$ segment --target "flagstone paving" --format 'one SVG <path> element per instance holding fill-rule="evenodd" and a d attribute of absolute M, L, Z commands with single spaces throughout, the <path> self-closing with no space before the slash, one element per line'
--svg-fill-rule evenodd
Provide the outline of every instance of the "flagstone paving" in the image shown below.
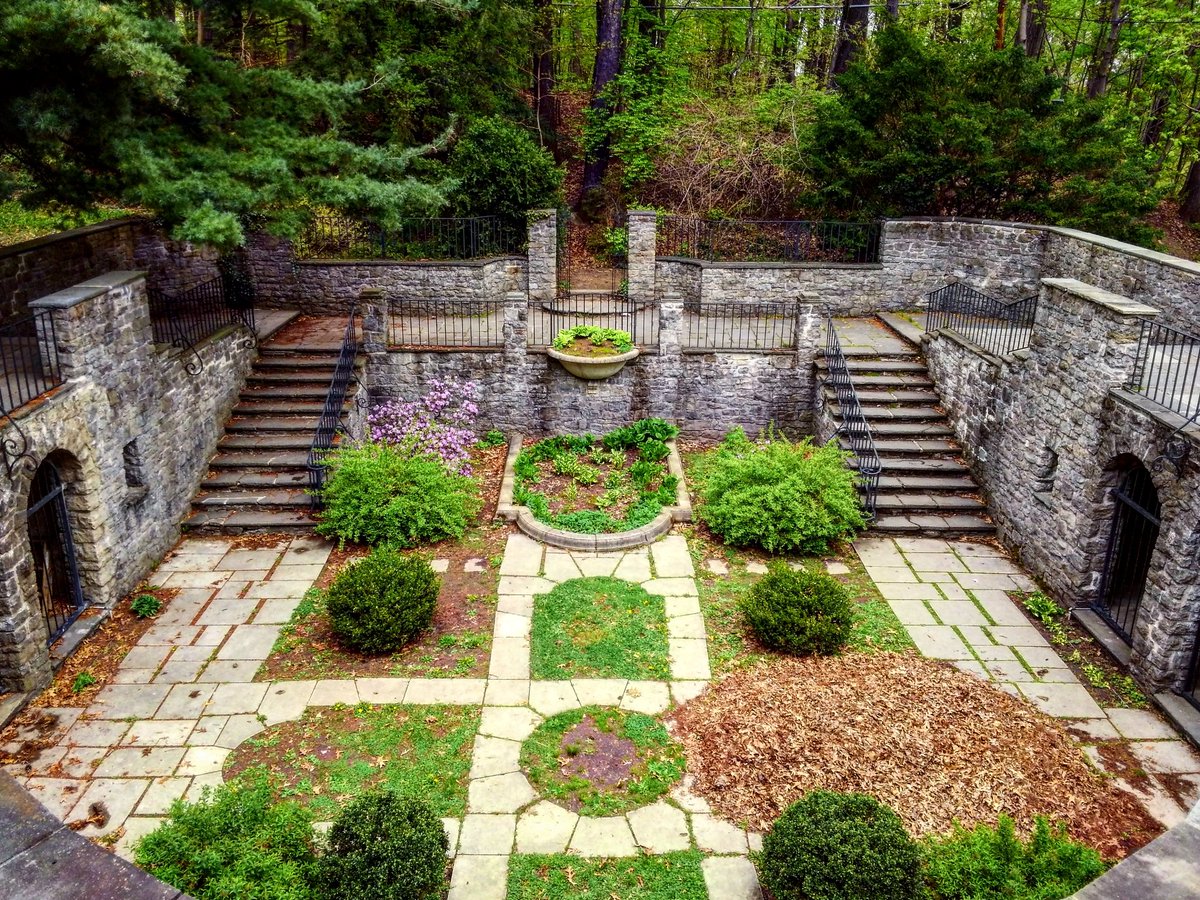
<path fill-rule="evenodd" d="M 449 900 L 504 900 L 510 855 L 572 852 L 592 858 L 697 849 L 706 855 L 701 867 L 711 896 L 723 900 L 759 900 L 761 893 L 749 853 L 761 849 L 761 837 L 716 817 L 686 776 L 665 798 L 621 816 L 583 817 L 540 798 L 519 767 L 520 745 L 547 716 L 585 705 L 614 706 L 655 716 L 700 694 L 711 678 L 705 628 L 691 556 L 684 536 L 672 534 L 647 548 L 607 553 L 567 552 L 512 534 L 501 561 L 489 677 L 456 679 L 372 678 L 253 682 L 280 629 L 320 573 L 332 547 L 310 536 L 284 539 L 274 548 L 234 549 L 222 539 L 186 538 L 160 568 L 154 580 L 181 588 L 167 610 L 124 659 L 116 677 L 86 710 L 57 709 L 56 745 L 28 766 L 8 766 L 9 771 L 64 822 L 82 819 L 91 802 L 103 802 L 110 816 L 102 826 L 88 825 L 80 833 L 93 838 L 122 831 L 115 850 L 128 857 L 135 841 L 158 825 L 176 798 L 197 799 L 205 786 L 219 784 L 227 754 L 268 726 L 300 718 L 307 708 L 341 704 L 456 704 L 482 707 L 470 770 L 466 815 L 444 820 L 454 864 Z M 1051 715 L 1070 720 L 1097 761 L 1094 742 L 1125 737 L 1151 778 L 1147 807 L 1168 826 L 1185 815 L 1157 775 L 1200 786 L 1200 758 L 1151 712 L 1100 708 L 1007 593 L 1034 589 L 1028 577 L 1002 553 L 987 546 L 938 540 L 865 538 L 854 544 L 864 566 L 923 654 L 945 660 L 1027 699 Z M 530 680 L 532 598 L 571 578 L 615 575 L 665 598 L 671 680 L 662 682 L 619 679 Z M 730 570 L 723 560 L 705 560 L 705 572 L 722 578 Z M 436 570 L 448 572 L 449 560 L 434 560 Z M 485 560 L 467 560 L 465 566 L 480 568 Z"/>

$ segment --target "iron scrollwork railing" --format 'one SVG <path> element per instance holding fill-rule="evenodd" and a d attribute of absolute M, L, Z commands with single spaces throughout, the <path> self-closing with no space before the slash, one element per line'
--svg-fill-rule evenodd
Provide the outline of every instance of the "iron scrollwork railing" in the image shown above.
<path fill-rule="evenodd" d="M 63 382 L 54 318 L 49 310 L 42 310 L 0 327 L 0 427 L 5 433 L 0 440 L 0 454 L 7 474 L 11 477 L 17 465 L 24 459 L 31 467 L 34 461 L 29 452 L 29 440 L 12 413 Z"/>
<path fill-rule="evenodd" d="M 321 509 L 321 493 L 326 477 L 326 457 L 333 448 L 337 434 L 342 429 L 342 413 L 350 383 L 354 378 L 354 371 L 359 349 L 359 343 L 356 327 L 357 307 L 353 307 L 350 312 L 336 366 L 307 456 L 308 491 L 313 509 Z"/>
<path fill-rule="evenodd" d="M 244 326 L 251 336 L 245 343 L 251 348 L 257 343 L 253 287 L 234 273 L 226 272 L 174 296 L 155 288 L 147 291 L 154 341 L 191 354 L 192 358 L 184 367 L 190 375 L 197 376 L 203 367 L 203 360 L 196 349 L 197 345 L 226 326 Z"/>
<path fill-rule="evenodd" d="M 748 220 L 738 219 L 716 220 L 669 216 L 661 219 L 657 226 L 656 255 L 719 262 L 774 262 L 852 264 L 876 264 L 880 261 L 883 222 L 836 222 L 789 220 Z"/>
<path fill-rule="evenodd" d="M 858 462 L 858 474 L 863 492 L 863 501 L 868 521 L 876 518 L 878 488 L 882 465 L 869 424 L 863 412 L 849 373 L 848 366 L 835 330 L 833 318 L 827 317 L 825 358 L 827 362 L 828 381 L 834 388 L 841 414 L 839 432 L 845 436 L 851 450 Z"/>
<path fill-rule="evenodd" d="M 1037 306 L 1037 295 L 1011 302 L 1001 301 L 961 283 L 953 283 L 928 294 L 926 330 L 931 333 L 943 329 L 952 330 L 992 355 L 1003 356 L 1028 347 L 1034 324 Z"/>

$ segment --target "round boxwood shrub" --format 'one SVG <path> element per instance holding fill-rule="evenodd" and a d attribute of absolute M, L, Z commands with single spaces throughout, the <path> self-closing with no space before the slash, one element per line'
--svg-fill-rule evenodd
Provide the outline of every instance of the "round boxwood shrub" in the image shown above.
<path fill-rule="evenodd" d="M 849 639 L 854 619 L 853 607 L 847 589 L 831 576 L 793 569 L 776 562 L 767 574 L 754 584 L 740 602 L 742 613 L 757 637 L 767 647 L 795 655 L 837 653 Z"/>
<path fill-rule="evenodd" d="M 317 896 L 346 900 L 424 900 L 441 896 L 445 881 L 447 840 L 441 821 L 428 804 L 420 800 L 383 791 L 361 795 L 343 810 L 330 829 L 326 853 L 320 858 L 314 880 Z"/>
<path fill-rule="evenodd" d="M 921 855 L 919 847 L 907 833 L 897 813 L 867 795 L 813 791 L 787 809 L 764 839 L 760 868 L 763 881 L 778 900 L 913 900 L 922 896 Z"/>
<path fill-rule="evenodd" d="M 431 624 L 439 589 L 439 580 L 427 561 L 416 557 L 406 556 L 391 548 L 378 548 L 362 561 L 342 569 L 328 589 L 326 604 L 334 632 L 347 647 L 370 653 L 389 653 L 411 641 Z"/>

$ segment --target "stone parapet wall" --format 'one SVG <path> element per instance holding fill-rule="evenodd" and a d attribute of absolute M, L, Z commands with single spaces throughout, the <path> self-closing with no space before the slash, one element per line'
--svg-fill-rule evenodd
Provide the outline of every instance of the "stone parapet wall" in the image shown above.
<path fill-rule="evenodd" d="M 197 356 L 153 343 L 144 272 L 113 272 L 35 301 L 34 306 L 53 315 L 65 384 L 20 412 L 16 419 L 24 438 L 7 422 L 0 429 L 0 439 L 16 441 L 29 455 L 10 477 L 0 476 L 0 688 L 28 689 L 43 683 L 49 674 L 44 624 L 38 611 L 25 517 L 34 469 L 49 456 L 63 476 L 85 597 L 92 605 L 109 606 L 136 586 L 153 568 L 173 543 L 255 356 L 243 329 L 226 329 L 196 347 Z M 127 469 L 125 450 L 133 442 L 138 464 Z M 199 374 L 188 374 L 184 365 L 201 363 Z"/>

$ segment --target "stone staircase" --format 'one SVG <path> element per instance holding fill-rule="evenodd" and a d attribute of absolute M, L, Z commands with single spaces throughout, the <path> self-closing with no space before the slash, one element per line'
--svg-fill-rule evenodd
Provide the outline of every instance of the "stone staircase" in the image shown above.
<path fill-rule="evenodd" d="M 290 531 L 311 529 L 314 524 L 307 487 L 307 454 L 334 373 L 339 351 L 332 349 L 298 349 L 293 346 L 272 347 L 269 343 L 263 346 L 228 422 L 201 488 L 192 503 L 193 513 L 184 523 L 184 529 L 206 533 L 236 534 L 249 531 Z M 353 403 L 353 384 L 343 412 Z"/>
<path fill-rule="evenodd" d="M 878 319 L 839 320 L 838 329 L 850 377 L 871 430 L 882 465 L 877 495 L 877 516 L 870 526 L 873 531 L 899 535 L 959 536 L 993 534 L 994 529 L 977 484 L 963 460 L 933 382 L 916 345 Z M 841 414 L 833 388 L 825 383 L 826 359 L 819 358 L 817 364 L 823 398 L 834 421 L 840 425 Z M 842 447 L 849 449 L 846 439 L 839 437 Z"/>

